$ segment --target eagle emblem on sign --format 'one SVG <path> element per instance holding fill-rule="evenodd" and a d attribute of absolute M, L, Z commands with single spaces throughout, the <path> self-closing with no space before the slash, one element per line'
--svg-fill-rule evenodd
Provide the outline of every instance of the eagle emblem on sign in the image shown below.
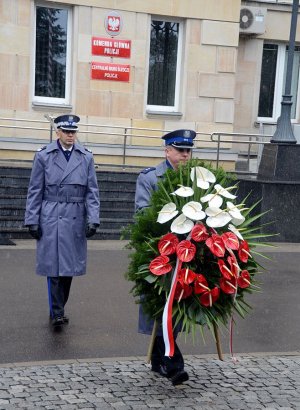
<path fill-rule="evenodd" d="M 108 19 L 108 29 L 115 32 L 119 31 L 120 23 L 120 18 L 116 16 L 109 16 Z"/>

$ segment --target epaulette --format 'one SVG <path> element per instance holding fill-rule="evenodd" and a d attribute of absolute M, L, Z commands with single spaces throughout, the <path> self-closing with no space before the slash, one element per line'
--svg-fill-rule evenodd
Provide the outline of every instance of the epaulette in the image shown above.
<path fill-rule="evenodd" d="M 142 174 L 147 174 L 147 173 L 156 169 L 155 167 L 149 167 L 141 171 Z"/>
<path fill-rule="evenodd" d="M 86 151 L 90 152 L 91 153 L 93 152 L 89 149 L 85 147 L 84 147 Z"/>
<path fill-rule="evenodd" d="M 38 149 L 37 150 L 37 151 L 41 151 L 45 149 L 46 149 L 47 146 L 46 145 Z"/>

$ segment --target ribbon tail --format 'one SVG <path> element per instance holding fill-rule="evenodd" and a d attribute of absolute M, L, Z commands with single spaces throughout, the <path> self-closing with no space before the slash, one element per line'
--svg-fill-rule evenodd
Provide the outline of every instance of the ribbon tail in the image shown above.
<path fill-rule="evenodd" d="M 176 288 L 177 283 L 178 273 L 181 267 L 182 263 L 177 259 L 176 265 L 172 279 L 170 291 L 164 308 L 162 320 L 162 328 L 165 347 L 165 356 L 171 357 L 174 355 L 175 347 L 172 318 L 172 312 L 174 296 Z"/>
<path fill-rule="evenodd" d="M 230 352 L 232 360 L 234 363 L 238 362 L 238 360 L 235 356 L 233 350 L 233 326 L 234 322 L 233 319 L 233 315 L 230 320 L 230 347 L 229 345 L 230 349 Z"/>

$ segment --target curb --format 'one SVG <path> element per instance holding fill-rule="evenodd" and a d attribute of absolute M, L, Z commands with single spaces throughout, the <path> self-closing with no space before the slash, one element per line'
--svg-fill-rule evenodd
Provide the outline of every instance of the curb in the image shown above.
<path fill-rule="evenodd" d="M 114 363 L 123 362 L 144 361 L 146 365 L 146 356 L 130 356 L 126 357 L 117 357 L 97 358 L 75 359 L 40 361 L 18 362 L 12 363 L 8 363 L 0 364 L 0 368 L 8 368 L 40 366 L 51 366 L 67 364 L 97 363 Z M 261 352 L 241 353 L 233 355 L 236 358 L 252 358 L 269 357 L 273 357 L 300 356 L 300 349 L 299 351 L 285 352 Z M 210 358 L 219 360 L 217 354 L 204 354 L 202 355 L 184 355 L 184 358 L 188 360 L 197 359 L 206 359 Z M 228 360 L 232 360 L 231 354 L 224 354 L 223 357 Z"/>

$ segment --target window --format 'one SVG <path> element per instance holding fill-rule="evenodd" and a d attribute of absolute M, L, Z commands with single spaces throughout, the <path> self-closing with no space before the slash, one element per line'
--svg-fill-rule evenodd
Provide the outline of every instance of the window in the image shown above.
<path fill-rule="evenodd" d="M 281 106 L 282 96 L 285 91 L 285 85 L 286 69 L 288 53 L 288 46 L 281 44 L 264 44 L 262 61 L 261 78 L 259 103 L 258 116 L 260 120 L 265 120 L 276 121 L 281 112 Z M 291 118 L 296 120 L 297 114 L 299 74 L 300 56 L 300 47 L 296 45 L 295 49 L 293 65 L 293 72 L 291 90 L 293 104 L 291 110 Z"/>
<path fill-rule="evenodd" d="M 172 21 L 152 20 L 151 24 L 150 43 L 149 70 L 147 100 L 147 107 L 148 111 L 174 112 L 178 111 L 178 105 L 180 82 L 179 84 L 180 75 L 182 23 Z"/>
<path fill-rule="evenodd" d="M 46 103 L 65 104 L 69 103 L 70 65 L 70 34 L 71 30 L 70 25 L 70 9 L 62 6 L 57 7 L 37 5 L 35 9 L 35 49 L 34 72 L 34 102 Z"/>

